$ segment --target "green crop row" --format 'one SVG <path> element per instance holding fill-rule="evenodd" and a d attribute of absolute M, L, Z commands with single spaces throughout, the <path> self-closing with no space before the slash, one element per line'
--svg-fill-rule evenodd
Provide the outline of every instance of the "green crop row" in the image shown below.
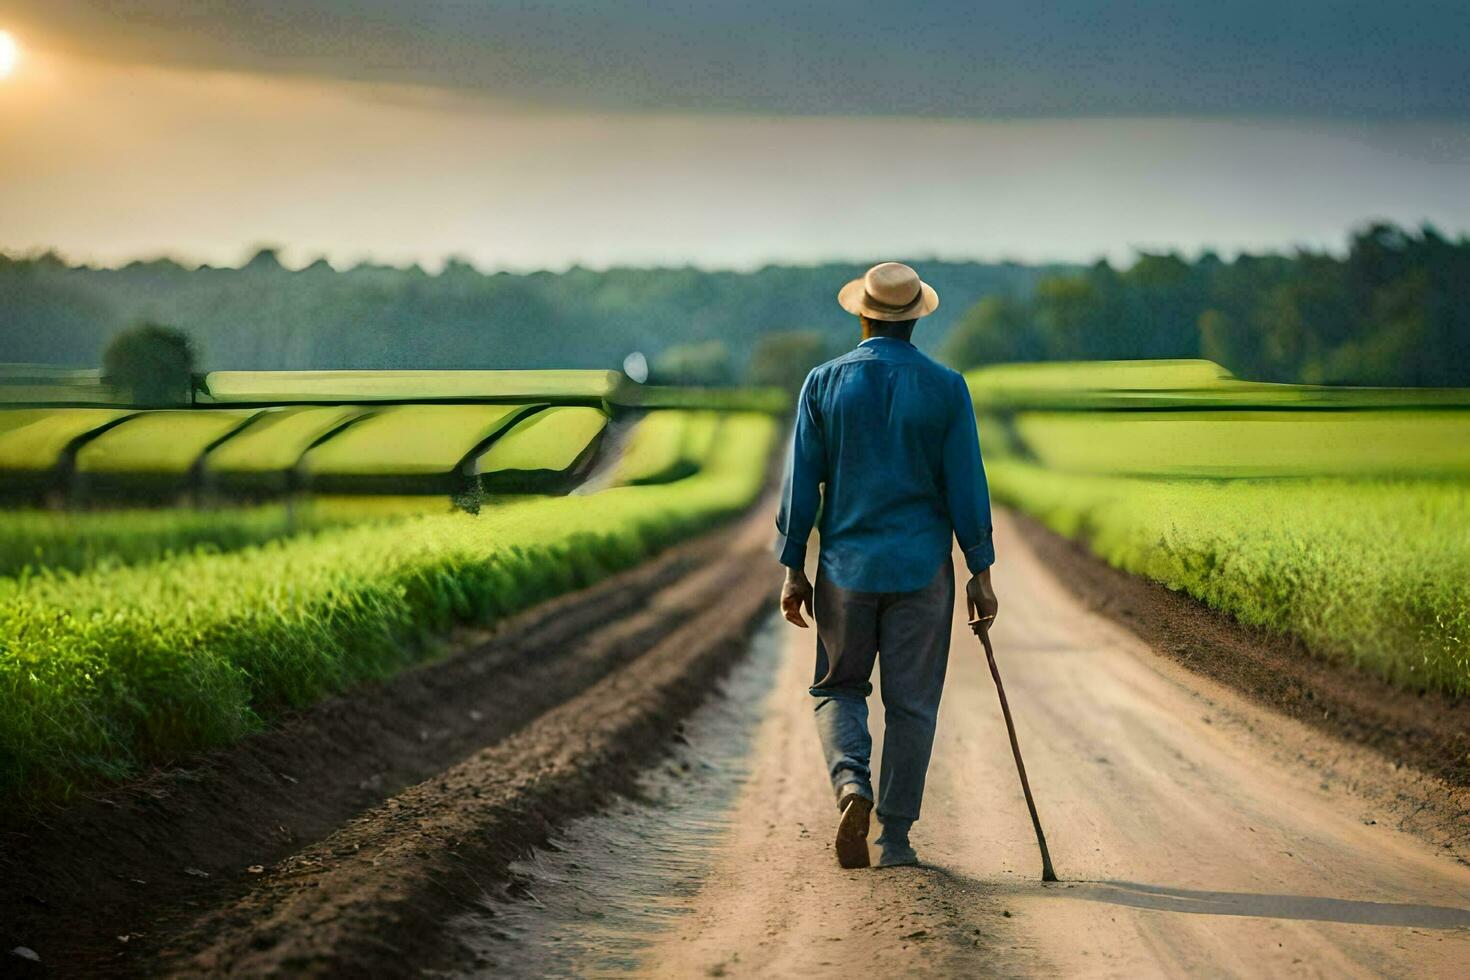
<path fill-rule="evenodd" d="M 1218 411 L 1019 412 L 1010 423 L 1018 443 L 1048 469 L 1071 473 L 1174 477 L 1233 477 L 1320 476 L 1361 477 L 1462 477 L 1470 474 L 1470 410 L 1378 410 L 1367 408 L 1334 410 Z"/>
<path fill-rule="evenodd" d="M 657 549 L 741 511 L 755 499 L 763 483 L 776 425 L 770 416 L 740 415 L 728 419 L 705 467 L 695 476 L 669 484 L 612 488 L 591 495 L 506 502 L 475 516 L 459 514 L 412 517 L 388 527 L 377 524 L 354 526 L 225 554 L 190 554 L 135 569 L 0 581 L 0 797 L 14 801 L 122 775 L 177 754 L 227 743 L 285 712 L 363 679 L 385 676 L 434 651 L 431 640 L 457 621 L 486 622 L 636 563 Z"/>
<path fill-rule="evenodd" d="M 477 474 L 496 488 L 554 489 L 594 452 L 608 419 L 600 407 L 509 403 L 429 404 L 190 409 L 132 412 L 103 409 L 13 409 L 0 412 L 0 496 L 34 499 L 65 492 L 71 499 L 144 498 L 161 501 L 190 490 L 214 493 L 282 493 L 306 484 L 325 492 L 452 492 L 464 490 Z"/>
<path fill-rule="evenodd" d="M 61 573 L 140 564 L 197 551 L 232 551 L 280 538 L 374 520 L 383 520 L 428 513 L 447 513 L 453 508 L 447 496 L 400 497 L 376 495 L 368 497 L 314 497 L 286 503 L 206 509 L 156 508 L 73 512 L 29 509 L 0 511 L 0 577 Z"/>
<path fill-rule="evenodd" d="M 1030 512 L 1059 533 L 1082 540 L 1110 564 L 1183 591 L 1247 624 L 1301 637 L 1315 653 L 1344 659 L 1404 686 L 1470 695 L 1470 485 L 1437 480 L 1168 480 L 1058 473 L 1018 459 L 989 459 L 987 468 L 995 498 Z"/>

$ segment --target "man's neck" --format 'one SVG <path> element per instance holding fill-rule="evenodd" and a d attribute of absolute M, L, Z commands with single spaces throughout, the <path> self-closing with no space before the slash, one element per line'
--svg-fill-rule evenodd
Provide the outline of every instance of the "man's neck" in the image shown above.
<path fill-rule="evenodd" d="M 862 337 L 864 341 L 877 338 L 895 339 L 911 343 L 912 328 L 901 330 L 888 330 L 881 328 L 876 328 L 871 324 L 864 323 L 862 330 Z"/>

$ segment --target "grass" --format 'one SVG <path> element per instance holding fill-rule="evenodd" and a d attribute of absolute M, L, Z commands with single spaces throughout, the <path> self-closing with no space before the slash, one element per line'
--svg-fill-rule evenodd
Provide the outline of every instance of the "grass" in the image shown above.
<path fill-rule="evenodd" d="M 62 512 L 30 509 L 0 511 L 0 577 L 30 576 L 137 565 L 188 553 L 233 551 L 291 535 L 310 533 L 343 525 L 451 510 L 448 497 L 372 497 L 322 497 L 284 503 L 212 509 L 160 508 Z"/>
<path fill-rule="evenodd" d="M 486 622 L 639 562 L 659 548 L 741 511 L 759 494 L 777 424 L 769 416 L 732 416 L 701 473 L 670 484 L 612 488 L 595 494 L 510 502 L 475 515 L 450 514 L 413 517 L 390 526 L 360 525 L 226 554 L 189 554 L 139 568 L 5 581 L 0 609 L 0 795 L 12 801 L 65 793 L 187 752 L 223 744 L 354 682 L 386 676 L 435 651 L 432 640 L 458 621 Z"/>
<path fill-rule="evenodd" d="M 540 411 L 518 423 L 494 441 L 476 463 L 477 470 L 483 474 L 518 472 L 523 473 L 545 472 L 561 473 L 569 469 L 586 451 L 607 426 L 607 417 L 599 409 L 577 406 L 558 406 Z"/>
<path fill-rule="evenodd" d="M 1315 652 L 1343 659 L 1404 686 L 1470 696 L 1470 485 L 1446 481 L 1321 479 L 1201 481 L 1058 474 L 1029 463 L 1003 459 L 986 465 L 996 498 L 1033 513 L 1058 532 L 1084 541 L 1110 564 L 1183 591 L 1247 624 L 1301 637 Z"/>

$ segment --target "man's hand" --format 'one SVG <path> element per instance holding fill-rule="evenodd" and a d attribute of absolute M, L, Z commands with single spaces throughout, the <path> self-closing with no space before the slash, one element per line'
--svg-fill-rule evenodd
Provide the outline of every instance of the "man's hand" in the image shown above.
<path fill-rule="evenodd" d="M 804 606 L 808 614 L 814 616 L 812 609 L 813 589 L 803 570 L 788 567 L 780 599 L 781 611 L 787 621 L 801 628 L 807 628 L 808 624 L 801 615 L 801 608 Z"/>
<path fill-rule="evenodd" d="M 977 636 L 981 636 L 983 631 L 987 631 L 994 621 L 998 612 L 998 600 L 991 586 L 990 569 L 986 569 L 971 576 L 966 586 L 967 608 L 971 627 Z"/>

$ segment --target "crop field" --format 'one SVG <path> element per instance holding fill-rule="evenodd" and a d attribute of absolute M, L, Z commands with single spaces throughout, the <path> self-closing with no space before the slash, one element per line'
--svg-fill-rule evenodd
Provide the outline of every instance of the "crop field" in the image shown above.
<path fill-rule="evenodd" d="M 970 388 L 977 408 L 986 411 L 1101 409 L 1105 410 L 1146 409 L 1234 410 L 1319 408 L 1364 409 L 1470 408 L 1470 390 L 1445 388 L 1375 388 L 1254 382 L 1237 379 L 1219 365 L 1205 360 L 1151 360 L 1139 361 L 1058 362 L 1041 364 L 1003 365 L 969 372 Z"/>
<path fill-rule="evenodd" d="M 1061 472 L 1169 477 L 1418 476 L 1470 477 L 1470 411 L 1440 410 L 1396 411 L 1334 410 L 1248 411 L 1026 412 L 1015 418 L 1015 432 L 1045 468 Z"/>
<path fill-rule="evenodd" d="M 134 414 L 131 410 L 92 408 L 64 408 L 60 409 L 13 409 L 0 411 L 0 474 L 9 480 L 47 472 L 56 466 L 62 455 L 75 440 Z"/>
<path fill-rule="evenodd" d="M 399 370 L 391 371 L 215 371 L 204 376 L 202 403 L 245 403 L 275 405 L 302 402 L 362 402 L 385 401 L 418 402 L 438 400 L 485 400 L 568 403 L 575 402 L 600 403 L 616 390 L 620 376 L 613 372 L 594 370 L 427 371 Z"/>
<path fill-rule="evenodd" d="M 355 681 L 389 674 L 437 649 L 434 639 L 455 622 L 485 622 L 640 561 L 653 551 L 744 508 L 759 491 L 777 427 L 772 416 L 750 413 L 717 418 L 670 410 L 701 419 L 693 438 L 679 440 L 689 464 L 662 483 L 615 487 L 583 496 L 502 498 L 476 516 L 449 510 L 448 497 L 311 498 L 308 502 L 205 511 L 181 509 L 87 512 L 11 511 L 4 515 L 8 543 L 0 553 L 0 595 L 0 794 L 51 795 L 135 771 L 149 762 L 226 742 Z M 531 414 L 521 405 L 391 406 L 348 426 L 304 455 L 312 472 L 374 473 L 388 465 L 439 474 L 476 460 L 484 471 L 565 471 L 594 444 L 607 422 L 600 409 L 567 405 Z M 215 410 L 151 413 L 131 422 L 174 427 L 183 415 L 210 423 L 194 423 L 187 453 L 171 438 L 147 455 L 133 439 L 109 449 L 177 467 L 253 413 Z M 262 455 L 278 466 L 311 434 L 345 421 L 339 413 L 300 421 L 302 413 L 289 409 L 266 415 L 240 431 L 256 430 Z"/>
<path fill-rule="evenodd" d="M 350 427 L 304 455 L 301 465 L 313 486 L 396 477 L 450 477 L 492 440 L 542 405 L 480 405 L 403 405 L 386 409 Z"/>
<path fill-rule="evenodd" d="M 210 451 L 202 462 L 210 479 L 223 484 L 233 483 L 281 489 L 288 485 L 288 477 L 308 450 L 344 426 L 369 414 L 369 409 L 354 406 L 316 406 L 279 409 L 263 415 L 247 428 Z"/>
<path fill-rule="evenodd" d="M 651 413 L 638 423 L 624 452 L 615 475 L 616 483 L 639 484 L 665 482 L 694 472 L 708 451 L 720 422 L 719 414 L 712 412 L 665 410 Z"/>
<path fill-rule="evenodd" d="M 258 413 L 254 411 L 209 411 L 176 410 L 141 413 L 125 420 L 89 441 L 77 451 L 75 466 L 79 473 L 92 474 L 183 477 L 210 447 L 251 422 Z"/>
<path fill-rule="evenodd" d="M 382 521 L 428 513 L 449 513 L 453 508 L 447 497 L 422 495 L 408 496 L 375 495 L 358 497 L 316 496 L 283 502 L 234 507 L 202 508 L 139 508 L 73 512 L 38 509 L 13 509 L 0 513 L 0 577 L 51 575 L 102 567 L 142 564 L 191 552 L 232 551 L 279 538 L 368 521 Z"/>
<path fill-rule="evenodd" d="M 994 496 L 1033 514 L 1061 533 L 1084 541 L 1107 562 L 1185 592 L 1247 624 L 1299 637 L 1319 655 L 1342 659 L 1408 687 L 1470 694 L 1470 410 L 1448 407 L 1467 402 L 1466 392 L 1428 392 L 1433 407 L 1406 407 L 1414 392 L 1372 389 L 1294 391 L 1292 386 L 1270 386 L 1275 407 L 1241 411 L 1211 394 L 1234 386 L 1224 371 L 1203 361 L 1178 364 L 1063 365 L 1038 368 L 1036 385 L 1027 384 L 1023 368 L 996 369 L 993 389 L 984 370 L 971 375 Z M 1164 391 L 1174 400 L 1163 410 L 1135 408 L 1139 396 Z M 1049 391 L 1063 410 L 1049 409 L 1042 394 Z M 1178 410 L 1182 398 L 1195 399 L 1195 411 Z M 1090 410 L 1076 408 L 1083 396 L 1092 399 Z"/>
<path fill-rule="evenodd" d="M 488 449 L 471 464 L 473 471 L 485 477 L 515 478 L 538 474 L 552 475 L 566 473 L 593 448 L 606 427 L 608 419 L 600 409 L 577 406 L 555 406 L 535 413 L 519 422 L 493 442 Z"/>

